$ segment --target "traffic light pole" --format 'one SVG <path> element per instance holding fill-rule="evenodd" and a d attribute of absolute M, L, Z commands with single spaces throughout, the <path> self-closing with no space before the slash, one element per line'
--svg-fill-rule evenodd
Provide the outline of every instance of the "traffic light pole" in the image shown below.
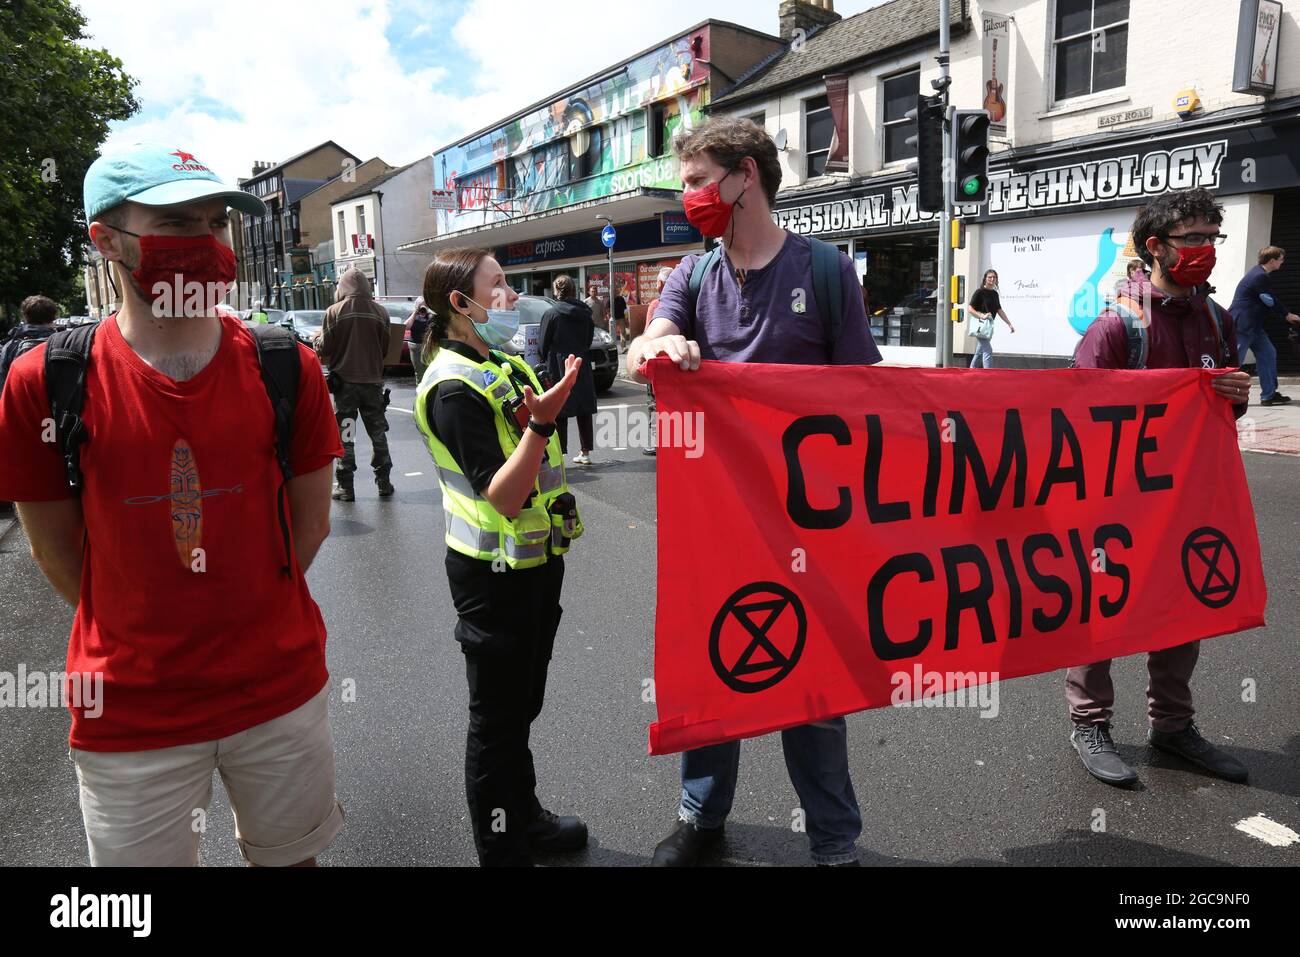
<path fill-rule="evenodd" d="M 935 85 L 942 99 L 943 111 L 943 209 L 940 215 L 939 232 L 936 332 L 936 367 L 952 366 L 952 348 L 953 332 L 951 318 L 951 279 L 953 272 L 953 253 L 950 240 L 953 209 L 953 195 L 952 184 L 955 174 L 951 146 L 953 133 L 949 119 L 948 103 L 950 31 L 949 26 L 950 15 L 949 0 L 939 0 L 939 50 L 937 58 L 940 66 L 940 78 Z"/>

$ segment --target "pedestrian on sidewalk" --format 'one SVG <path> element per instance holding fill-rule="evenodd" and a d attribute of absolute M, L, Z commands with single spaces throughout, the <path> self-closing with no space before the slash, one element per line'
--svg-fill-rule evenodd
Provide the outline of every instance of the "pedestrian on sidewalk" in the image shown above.
<path fill-rule="evenodd" d="M 606 308 L 605 301 L 600 297 L 598 286 L 594 283 L 588 283 L 588 296 L 582 301 L 591 310 L 595 327 L 602 329 L 607 329 Z"/>
<path fill-rule="evenodd" d="M 1011 333 L 1016 331 L 1001 306 L 998 288 L 998 274 L 994 269 L 990 269 L 985 272 L 980 288 L 972 294 L 968 307 L 968 313 L 971 323 L 970 328 L 977 341 L 977 346 L 969 368 L 985 367 L 993 368 L 993 352 L 991 343 L 995 327 L 994 318 L 999 318 L 1006 323 Z"/>
<path fill-rule="evenodd" d="M 11 330 L 5 342 L 0 347 L 0 392 L 3 391 L 5 381 L 13 362 L 20 356 L 42 344 L 55 330 L 54 324 L 58 316 L 58 307 L 54 301 L 43 295 L 33 295 L 24 299 L 20 306 L 21 323 Z"/>
<path fill-rule="evenodd" d="M 569 354 L 554 385 L 545 392 L 524 358 L 499 352 L 518 330 L 517 294 L 508 284 L 502 268 L 486 249 L 450 249 L 439 253 L 424 273 L 423 294 L 431 313 L 431 357 L 415 398 L 414 415 L 436 465 L 446 525 L 446 572 L 457 615 L 455 636 L 464 654 L 469 692 L 469 719 L 465 765 L 466 791 L 476 850 L 482 866 L 530 865 L 538 852 L 576 852 L 587 845 L 587 826 L 577 817 L 556 815 L 540 804 L 529 734 L 543 707 L 547 675 L 560 619 L 565 552 L 583 531 L 573 495 L 568 489 L 555 421 L 576 382 L 584 360 Z"/>
<path fill-rule="evenodd" d="M 542 317 L 539 332 L 539 352 L 553 383 L 563 378 L 565 360 L 568 355 L 584 356 L 589 352 L 594 332 L 594 322 L 589 308 L 576 298 L 576 284 L 570 276 L 560 275 L 553 283 L 555 303 Z M 593 417 L 597 411 L 597 398 L 593 372 L 585 362 L 557 420 L 557 431 L 562 452 L 567 453 L 569 420 L 576 417 L 580 441 L 580 452 L 572 458 L 573 465 L 584 466 L 592 465 L 590 454 L 594 447 Z"/>
<path fill-rule="evenodd" d="M 1225 239 L 1220 229 L 1224 211 L 1207 189 L 1167 192 L 1139 210 L 1132 228 L 1132 240 L 1143 261 L 1151 267 L 1150 282 L 1139 278 L 1120 291 L 1121 301 L 1137 304 L 1144 314 L 1137 326 L 1147 337 L 1146 368 L 1221 368 L 1238 366 L 1238 350 L 1233 317 L 1210 299 L 1207 282 L 1215 263 L 1215 246 Z M 1200 651 L 1197 640 L 1148 654 L 1148 741 L 1153 747 L 1178 755 L 1214 776 L 1245 783 L 1248 770 L 1237 759 L 1206 740 L 1195 725 L 1190 680 Z M 1073 730 L 1070 738 L 1088 772 L 1101 781 L 1122 787 L 1136 783 L 1138 774 L 1121 759 L 1110 734 L 1114 700 L 1110 659 L 1067 669 L 1066 694 Z M 1081 368 L 1131 369 L 1128 326 L 1114 307 L 1109 307 L 1087 329 L 1076 352 L 1075 365 Z M 1240 416 L 1246 409 L 1251 379 L 1245 372 L 1235 371 L 1212 378 L 1212 388 Z"/>
<path fill-rule="evenodd" d="M 411 361 L 417 386 L 422 378 L 426 364 L 424 360 L 429 313 L 422 296 L 417 298 L 412 314 L 404 321 L 408 339 L 408 351 Z"/>
<path fill-rule="evenodd" d="M 15 362 L 0 403 L 0 495 L 14 499 L 36 561 L 55 590 L 76 610 L 67 651 L 70 741 L 92 866 L 197 866 L 214 771 L 219 771 L 232 804 L 240 853 L 257 866 L 310 865 L 342 829 L 344 816 L 335 794 L 335 755 L 329 726 L 325 628 L 304 576 L 329 532 L 331 463 L 342 451 L 319 364 L 312 352 L 279 326 L 254 332 L 220 304 L 237 277 L 227 207 L 257 218 L 267 212 L 262 200 L 220 180 L 205 162 L 171 144 L 133 147 L 95 160 L 84 177 L 84 205 L 89 235 L 121 296 L 121 310 L 98 324 L 63 330 Z M 53 404 L 60 408 L 59 442 L 41 440 Z M 57 347 L 65 358 L 46 373 L 45 350 Z M 52 771 L 65 756 L 50 754 Z"/>
<path fill-rule="evenodd" d="M 1283 319 L 1293 325 L 1300 324 L 1300 317 L 1292 313 L 1277 298 L 1272 285 L 1273 275 L 1284 266 L 1286 251 L 1279 247 L 1269 245 L 1259 251 L 1258 264 L 1247 273 L 1237 286 L 1230 310 L 1236 324 L 1238 347 L 1243 356 L 1247 348 L 1253 352 L 1261 389 L 1261 406 L 1285 405 L 1291 402 L 1291 398 L 1278 392 L 1276 349 L 1270 339 L 1267 328 L 1267 320 L 1271 318 Z"/>
<path fill-rule="evenodd" d="M 373 297 L 368 277 L 358 269 L 350 269 L 340 278 L 336 292 L 336 301 L 324 314 L 319 352 L 322 362 L 327 366 L 344 453 L 336 473 L 335 500 L 350 502 L 355 500 L 354 475 L 356 471 L 355 436 L 359 417 L 372 444 L 371 464 L 380 498 L 387 498 L 395 494 L 390 478 L 392 464 L 387 437 L 388 425 L 385 414 L 388 403 L 388 391 L 383 384 L 384 363 L 391 337 L 391 320 L 387 311 Z"/>
<path fill-rule="evenodd" d="M 656 419 L 656 405 L 652 384 L 646 383 L 647 399 L 647 412 L 649 419 L 649 444 L 641 450 L 643 454 L 649 456 L 656 455 L 657 430 Z M 672 273 L 672 269 L 664 267 L 659 270 L 656 279 L 656 286 L 655 297 L 647 307 L 644 329 L 648 330 L 656 314 L 665 286 Z"/>
<path fill-rule="evenodd" d="M 785 231 L 774 222 L 770 212 L 782 179 L 781 163 L 771 136 L 751 121 L 717 116 L 674 140 L 684 188 L 683 199 L 688 220 L 707 237 L 720 238 L 723 244 L 703 257 L 689 255 L 673 271 L 661 295 L 652 323 L 628 350 L 627 371 L 637 382 L 647 381 L 639 368 L 641 362 L 663 354 L 685 370 L 699 369 L 700 361 L 867 365 L 882 359 L 868 329 L 854 264 L 833 246 Z M 782 730 L 781 737 L 787 768 L 805 813 L 813 860 L 821 866 L 857 865 L 856 842 L 861 832 L 861 815 L 849 773 L 846 723 L 842 717 Z M 734 741 L 684 752 L 681 759 L 681 796 L 676 827 L 654 850 L 655 866 L 686 866 L 696 863 L 704 849 L 719 842 L 736 793 L 741 745 Z M 815 281 L 814 259 L 830 273 L 838 267 L 841 293 L 836 302 Z M 697 262 L 703 264 L 693 293 L 691 286 Z M 806 301 L 795 290 L 814 290 Z"/>

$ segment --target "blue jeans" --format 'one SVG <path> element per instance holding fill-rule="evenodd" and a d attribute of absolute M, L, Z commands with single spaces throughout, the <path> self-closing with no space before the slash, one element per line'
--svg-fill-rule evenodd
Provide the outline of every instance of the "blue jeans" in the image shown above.
<path fill-rule="evenodd" d="M 1238 330 L 1237 339 L 1239 356 L 1244 356 L 1247 347 L 1253 352 L 1261 389 L 1261 399 L 1267 399 L 1276 393 L 1278 384 L 1276 350 L 1264 329 L 1260 327 L 1248 333 Z"/>
<path fill-rule="evenodd" d="M 857 858 L 855 843 L 861 832 L 861 815 L 849 775 L 846 723 L 842 717 L 796 727 L 781 731 L 783 751 L 790 778 L 801 803 L 815 864 L 840 864 Z M 703 828 L 720 828 L 731 809 L 736 789 L 740 754 L 739 740 L 683 752 L 682 759 L 682 794 L 679 818 Z"/>
<path fill-rule="evenodd" d="M 970 364 L 970 368 L 977 368 L 982 365 L 985 368 L 993 368 L 993 352 L 991 346 L 991 339 L 977 338 L 976 337 L 977 347 Z"/>

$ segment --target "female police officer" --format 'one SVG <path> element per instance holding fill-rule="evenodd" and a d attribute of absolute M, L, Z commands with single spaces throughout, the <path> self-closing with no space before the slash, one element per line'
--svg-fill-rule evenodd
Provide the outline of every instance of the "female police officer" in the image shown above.
<path fill-rule="evenodd" d="M 510 341 L 518 325 L 515 292 L 508 287 L 502 269 L 486 249 L 454 249 L 441 252 L 424 273 L 423 299 L 431 314 L 424 352 L 428 367 L 416 393 L 415 418 L 433 456 L 441 488 L 446 522 L 446 569 L 458 619 L 454 633 L 466 656 L 470 715 L 466 754 L 466 787 L 476 847 L 482 866 L 530 864 L 533 851 L 574 851 L 586 846 L 587 828 L 577 817 L 560 817 L 542 808 L 535 794 L 536 780 L 528 741 L 530 725 L 541 711 L 548 665 L 562 609 L 559 602 L 564 570 L 563 554 L 582 529 L 566 480 L 554 422 L 576 380 L 582 359 L 567 357 L 563 378 L 545 393 L 524 360 L 494 350 Z"/>

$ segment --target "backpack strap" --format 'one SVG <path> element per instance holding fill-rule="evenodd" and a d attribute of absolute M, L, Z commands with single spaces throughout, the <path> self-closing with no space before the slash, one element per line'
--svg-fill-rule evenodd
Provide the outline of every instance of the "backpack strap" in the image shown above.
<path fill-rule="evenodd" d="M 828 360 L 832 359 L 842 326 L 842 287 L 841 254 L 839 249 L 833 245 L 813 237 L 810 240 L 812 273 L 814 294 L 818 309 L 823 319 Z"/>
<path fill-rule="evenodd" d="M 1126 296 L 1119 296 L 1115 303 L 1114 310 L 1124 322 L 1127 339 L 1127 369 L 1134 370 L 1145 369 L 1147 360 L 1149 345 L 1146 331 L 1150 325 L 1150 318 L 1146 311 L 1147 305 Z"/>
<path fill-rule="evenodd" d="M 84 406 L 86 375 L 94 338 L 99 322 L 57 331 L 47 339 L 44 361 L 44 373 L 47 396 L 56 430 L 56 442 L 64 461 L 68 486 L 75 493 L 80 494 L 84 484 L 79 459 L 80 446 L 90 438 L 81 415 Z"/>
<path fill-rule="evenodd" d="M 700 290 L 704 277 L 721 257 L 721 246 L 715 246 L 710 250 L 698 258 L 693 267 L 688 284 L 688 291 L 692 312 L 692 321 L 695 317 L 695 312 Z"/>
<path fill-rule="evenodd" d="M 285 563 L 281 570 L 287 577 L 292 575 L 292 557 L 291 536 L 287 516 L 287 482 L 293 477 L 290 456 L 295 410 L 301 371 L 301 364 L 296 341 L 289 329 L 267 324 L 252 326 L 251 331 L 256 344 L 262 379 L 275 417 L 276 455 L 283 479 L 277 494 L 278 517 L 285 549 Z"/>

